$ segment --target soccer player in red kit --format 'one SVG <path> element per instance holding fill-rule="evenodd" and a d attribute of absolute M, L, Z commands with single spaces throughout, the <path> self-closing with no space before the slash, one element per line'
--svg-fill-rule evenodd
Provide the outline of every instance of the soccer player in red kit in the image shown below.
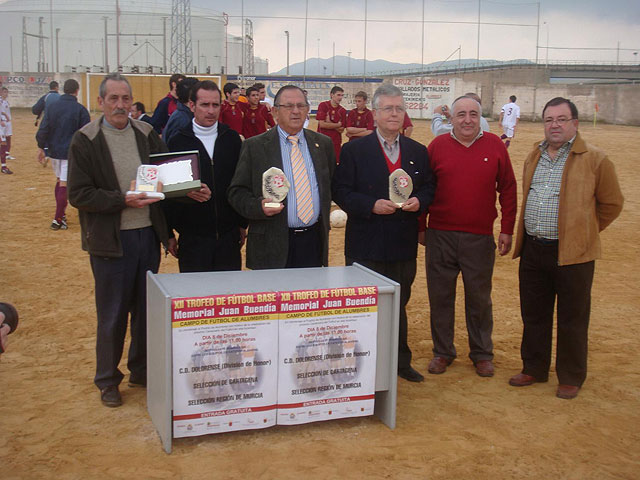
<path fill-rule="evenodd" d="M 346 134 L 350 141 L 367 135 L 373 132 L 374 128 L 374 121 L 372 112 L 366 107 L 367 99 L 367 94 L 363 91 L 359 91 L 355 96 L 356 107 L 347 114 Z"/>
<path fill-rule="evenodd" d="M 318 132 L 326 135 L 330 137 L 334 145 L 335 154 L 337 163 L 339 163 L 339 156 L 342 143 L 342 133 L 346 127 L 346 123 L 347 111 L 340 105 L 345 91 L 340 86 L 334 86 L 330 92 L 330 100 L 319 104 L 316 116 L 318 123 Z"/>
<path fill-rule="evenodd" d="M 258 89 L 254 87 L 249 87 L 246 92 L 249 106 L 244 113 L 243 126 L 243 130 L 245 139 L 264 133 L 267 129 L 275 126 L 275 122 L 272 115 L 268 110 L 266 106 L 260 102 L 260 94 Z"/>
<path fill-rule="evenodd" d="M 405 110 L 405 113 L 402 127 L 400 133 L 407 137 L 411 137 L 413 130 L 413 124 L 407 112 Z"/>
<path fill-rule="evenodd" d="M 220 122 L 229 126 L 234 130 L 241 135 L 243 135 L 243 123 L 244 113 L 247 108 L 247 104 L 239 102 L 240 90 L 239 86 L 234 83 L 226 83 L 223 88 L 226 100 L 223 102 L 219 119 Z"/>

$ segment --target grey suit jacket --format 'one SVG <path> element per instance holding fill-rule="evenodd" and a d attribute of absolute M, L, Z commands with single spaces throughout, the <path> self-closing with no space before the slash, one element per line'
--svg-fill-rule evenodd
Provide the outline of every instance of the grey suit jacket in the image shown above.
<path fill-rule="evenodd" d="M 277 128 L 272 128 L 263 134 L 250 138 L 243 142 L 239 161 L 228 191 L 228 200 L 232 207 L 249 222 L 246 257 L 246 268 L 258 269 L 285 268 L 288 254 L 288 228 L 287 215 L 288 201 L 284 201 L 285 208 L 275 216 L 267 217 L 262 210 L 262 174 L 271 167 L 283 168 L 279 138 Z M 331 203 L 331 182 L 336 162 L 332 141 L 327 136 L 305 129 L 304 133 L 313 162 L 319 189 L 321 207 L 320 220 L 323 237 L 323 265 L 328 266 L 328 247 L 329 219 Z"/>

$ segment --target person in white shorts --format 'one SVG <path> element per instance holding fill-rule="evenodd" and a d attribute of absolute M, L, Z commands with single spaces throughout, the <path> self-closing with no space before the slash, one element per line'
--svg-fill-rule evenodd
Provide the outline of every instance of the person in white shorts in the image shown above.
<path fill-rule="evenodd" d="M 499 120 L 503 127 L 504 134 L 500 136 L 502 140 L 506 140 L 504 145 L 508 148 L 513 137 L 514 137 L 517 124 L 520 118 L 520 107 L 515 103 L 517 99 L 515 95 L 511 95 L 510 98 L 510 103 L 504 105 L 501 110 Z"/>
<path fill-rule="evenodd" d="M 65 212 L 67 204 L 67 187 L 68 153 L 70 144 L 75 132 L 91 121 L 86 108 L 77 101 L 79 89 L 79 83 L 74 79 L 68 79 L 64 84 L 64 93 L 56 102 L 49 105 L 45 108 L 45 113 L 36 136 L 39 149 L 38 160 L 41 164 L 46 165 L 46 160 L 44 148 L 47 147 L 52 166 L 57 179 L 55 189 L 56 211 L 50 227 L 53 230 L 67 230 L 67 225 Z"/>

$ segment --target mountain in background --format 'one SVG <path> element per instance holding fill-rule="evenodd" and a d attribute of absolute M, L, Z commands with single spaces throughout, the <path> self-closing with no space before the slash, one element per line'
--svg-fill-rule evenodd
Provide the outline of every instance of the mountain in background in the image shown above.
<path fill-rule="evenodd" d="M 352 75 L 362 75 L 364 72 L 364 59 L 349 58 L 348 56 L 336 56 L 324 59 L 322 58 L 309 58 L 306 62 L 306 75 L 333 75 L 337 76 Z M 421 68 L 421 64 L 414 63 L 404 64 L 379 59 L 377 60 L 367 60 L 367 75 L 375 74 L 380 75 L 400 71 L 419 71 Z M 435 62 L 423 65 L 425 69 L 431 69 L 435 67 L 456 68 L 459 63 L 462 67 L 476 65 L 476 59 L 461 59 L 460 61 L 456 60 L 451 60 L 444 62 Z M 508 61 L 486 60 L 481 60 L 481 65 L 497 65 L 507 63 L 532 63 L 526 60 L 512 60 Z M 300 62 L 290 65 L 289 70 L 289 75 L 303 75 L 304 71 L 304 62 Z M 286 75 L 286 67 L 270 73 L 270 75 Z"/>

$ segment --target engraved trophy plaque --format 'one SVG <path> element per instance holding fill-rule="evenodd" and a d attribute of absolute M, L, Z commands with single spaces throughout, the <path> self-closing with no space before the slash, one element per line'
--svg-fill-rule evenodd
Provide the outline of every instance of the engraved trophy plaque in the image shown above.
<path fill-rule="evenodd" d="M 290 184 L 283 171 L 276 167 L 272 167 L 263 173 L 262 184 L 262 192 L 265 199 L 272 200 L 264 204 L 266 207 L 275 208 L 279 207 L 281 202 L 285 199 L 290 188 Z"/>
<path fill-rule="evenodd" d="M 393 202 L 400 208 L 409 198 L 413 190 L 413 184 L 412 179 L 409 174 L 402 169 L 396 169 L 389 177 L 389 199 Z"/>
<path fill-rule="evenodd" d="M 137 172 L 134 191 L 128 191 L 127 194 L 136 194 L 145 193 L 147 197 L 163 199 L 165 198 L 164 194 L 158 191 L 159 183 L 158 184 L 159 172 L 158 167 L 153 165 L 140 165 L 137 170 Z"/>

